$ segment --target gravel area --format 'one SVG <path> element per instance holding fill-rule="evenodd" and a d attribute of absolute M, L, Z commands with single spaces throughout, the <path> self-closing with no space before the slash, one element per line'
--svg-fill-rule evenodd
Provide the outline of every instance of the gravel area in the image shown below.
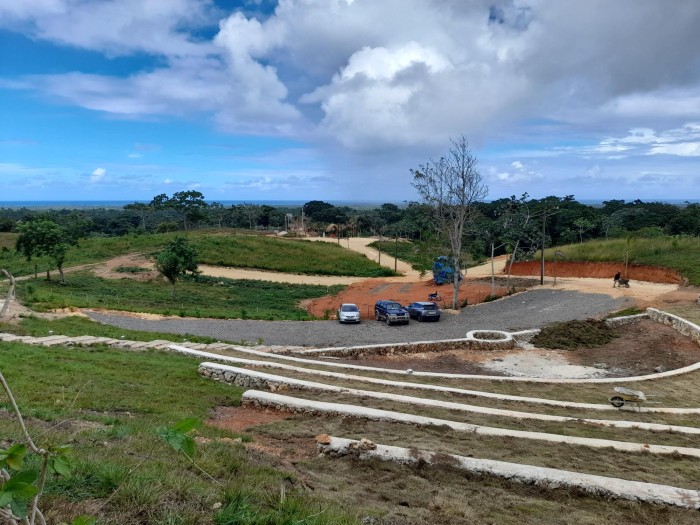
<path fill-rule="evenodd" d="M 465 337 L 466 332 L 476 329 L 497 329 L 510 331 L 540 327 L 553 322 L 595 317 L 633 305 L 628 298 L 615 298 L 602 294 L 587 294 L 574 291 L 538 289 L 528 291 L 496 301 L 468 307 L 458 315 L 443 313 L 440 321 L 419 323 L 413 319 L 409 325 L 389 326 L 373 319 L 364 321 L 358 325 L 341 325 L 336 321 L 281 321 L 225 320 L 182 318 L 167 318 L 156 320 L 141 319 L 132 315 L 91 311 L 84 312 L 93 320 L 127 329 L 207 336 L 224 341 L 244 341 L 254 344 L 260 341 L 268 345 L 285 345 L 322 347 L 404 342 Z"/>

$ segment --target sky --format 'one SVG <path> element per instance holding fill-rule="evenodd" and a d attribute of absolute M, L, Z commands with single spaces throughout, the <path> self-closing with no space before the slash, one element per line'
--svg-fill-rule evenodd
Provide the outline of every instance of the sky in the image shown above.
<path fill-rule="evenodd" d="M 491 199 L 526 193 L 533 197 L 574 195 L 578 200 L 700 200 L 700 3 L 696 0 L 284 0 L 0 0 L 0 201 L 37 200 L 147 200 L 158 194 L 197 189 L 210 201 L 325 200 L 331 202 L 397 202 L 417 200 L 410 170 L 448 153 L 451 139 L 466 136 Z"/>

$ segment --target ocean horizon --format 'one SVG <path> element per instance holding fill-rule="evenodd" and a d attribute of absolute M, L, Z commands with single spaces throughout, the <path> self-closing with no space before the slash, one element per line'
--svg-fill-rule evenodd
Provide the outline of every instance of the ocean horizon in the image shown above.
<path fill-rule="evenodd" d="M 122 208 L 126 205 L 134 203 L 142 203 L 147 204 L 151 200 L 12 200 L 0 201 L 0 209 L 5 208 L 15 209 L 19 208 L 38 209 L 69 209 L 92 208 Z M 207 200 L 208 203 L 218 202 L 226 206 L 244 204 L 267 205 L 277 207 L 300 207 L 311 200 L 323 200 L 321 199 L 312 199 L 308 200 Z M 385 203 L 393 203 L 389 201 L 325 200 L 324 201 L 337 206 L 360 207 L 380 206 Z M 681 206 L 687 203 L 700 204 L 700 200 L 694 199 L 669 199 L 647 200 L 639 199 L 646 203 L 657 202 Z M 576 199 L 579 203 L 595 207 L 602 206 L 604 201 L 614 199 Z M 406 206 L 406 201 L 392 202 L 401 207 Z M 635 201 L 631 200 L 624 200 L 628 203 Z"/>

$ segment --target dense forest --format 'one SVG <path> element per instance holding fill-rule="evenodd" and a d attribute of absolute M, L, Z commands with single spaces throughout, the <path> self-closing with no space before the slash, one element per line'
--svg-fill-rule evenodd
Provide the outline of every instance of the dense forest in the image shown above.
<path fill-rule="evenodd" d="M 139 234 L 208 228 L 237 228 L 253 230 L 287 231 L 289 235 L 329 235 L 341 237 L 364 235 L 378 235 L 392 238 L 402 238 L 440 245 L 434 226 L 432 210 L 424 204 L 412 202 L 402 206 L 386 203 L 374 208 L 355 208 L 334 205 L 316 200 L 294 207 L 247 204 L 227 206 L 214 202 L 207 202 L 200 192 L 189 191 L 154 197 L 150 203 L 133 203 L 120 208 L 97 208 L 44 210 L 25 208 L 0 208 L 0 232 L 18 231 L 27 222 L 49 219 L 70 231 L 73 238 Z M 469 255 L 477 259 L 491 254 L 511 251 L 517 243 L 521 258 L 531 256 L 541 245 L 544 231 L 545 246 L 554 246 L 604 238 L 627 237 L 652 237 L 664 235 L 700 235 L 700 204 L 687 204 L 680 206 L 659 202 L 612 200 L 603 202 L 602 206 L 591 206 L 577 202 L 573 196 L 532 199 L 526 194 L 518 198 L 514 197 L 478 203 L 468 223 L 465 244 Z"/>

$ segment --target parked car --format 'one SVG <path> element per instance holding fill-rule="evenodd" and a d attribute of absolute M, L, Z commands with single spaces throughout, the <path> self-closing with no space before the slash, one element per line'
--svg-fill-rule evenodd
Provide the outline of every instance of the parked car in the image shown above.
<path fill-rule="evenodd" d="M 440 319 L 441 312 L 437 304 L 433 302 L 415 302 L 406 306 L 405 308 L 411 318 L 416 318 L 419 322 L 426 321 L 439 321 Z"/>
<path fill-rule="evenodd" d="M 377 321 L 382 320 L 386 321 L 387 325 L 398 323 L 409 324 L 410 318 L 408 313 L 398 302 L 389 300 L 381 300 L 376 302 L 375 307 L 375 317 Z"/>
<path fill-rule="evenodd" d="M 361 319 L 360 310 L 357 305 L 350 303 L 342 304 L 338 310 L 337 316 L 339 323 L 360 323 Z"/>

